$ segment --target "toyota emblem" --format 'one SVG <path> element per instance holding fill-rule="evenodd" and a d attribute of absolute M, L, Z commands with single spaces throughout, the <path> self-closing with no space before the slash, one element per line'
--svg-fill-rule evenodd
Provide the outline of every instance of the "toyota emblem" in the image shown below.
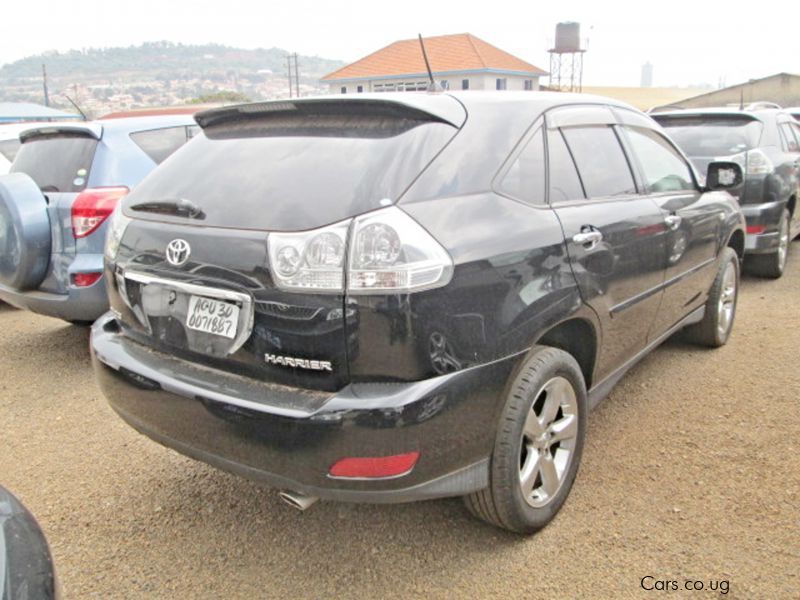
<path fill-rule="evenodd" d="M 191 248 L 188 242 L 182 239 L 174 239 L 166 246 L 166 258 L 169 263 L 174 266 L 180 266 L 187 262 L 191 252 Z"/>

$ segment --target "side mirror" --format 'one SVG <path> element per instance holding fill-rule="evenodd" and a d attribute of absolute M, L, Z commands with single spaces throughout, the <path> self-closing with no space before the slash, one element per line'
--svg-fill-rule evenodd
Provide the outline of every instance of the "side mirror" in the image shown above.
<path fill-rule="evenodd" d="M 708 166 L 706 184 L 707 190 L 725 190 L 735 188 L 742 184 L 743 180 L 743 174 L 741 166 L 737 163 L 728 161 L 713 161 Z"/>

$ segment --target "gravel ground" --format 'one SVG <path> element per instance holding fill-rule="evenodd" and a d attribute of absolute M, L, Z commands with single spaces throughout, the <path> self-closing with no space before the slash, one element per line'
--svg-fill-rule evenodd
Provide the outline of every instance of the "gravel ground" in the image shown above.
<path fill-rule="evenodd" d="M 794 244 L 788 274 L 779 281 L 744 280 L 735 330 L 728 346 L 712 352 L 671 340 L 633 369 L 591 417 L 583 463 L 571 496 L 556 521 L 538 535 L 523 539 L 471 520 L 458 499 L 387 507 L 322 503 L 301 514 L 282 504 L 274 492 L 185 458 L 138 435 L 113 414 L 94 384 L 87 353 L 87 330 L 0 305 L 0 482 L 18 495 L 37 516 L 50 541 L 66 598 L 185 597 L 530 597 L 708 597 L 712 592 L 647 593 L 639 586 L 643 576 L 667 580 L 729 581 L 729 598 L 800 598 L 800 425 L 797 333 L 800 327 L 800 242 Z"/>

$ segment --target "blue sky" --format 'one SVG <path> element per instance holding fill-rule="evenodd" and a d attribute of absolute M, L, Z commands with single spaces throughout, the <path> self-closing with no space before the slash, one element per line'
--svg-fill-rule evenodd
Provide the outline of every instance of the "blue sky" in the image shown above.
<path fill-rule="evenodd" d="M 731 84 L 781 71 L 800 72 L 800 13 L 796 9 L 780 11 L 779 5 L 673 0 L 666 2 L 512 2 L 505 0 L 469 2 L 403 0 L 393 2 L 340 0 L 333 2 L 289 1 L 209 0 L 56 0 L 8 0 L 0 11 L 0 64 L 45 51 L 90 47 L 122 46 L 160 40 L 188 43 L 212 42 L 248 48 L 276 46 L 301 53 L 352 61 L 395 40 L 422 35 L 469 32 L 545 69 L 549 67 L 547 49 L 552 45 L 557 21 L 574 20 L 582 23 L 582 37 L 588 38 L 584 82 L 588 85 L 639 85 L 641 64 L 649 60 L 654 66 L 654 84 L 666 86 L 724 82 Z"/>

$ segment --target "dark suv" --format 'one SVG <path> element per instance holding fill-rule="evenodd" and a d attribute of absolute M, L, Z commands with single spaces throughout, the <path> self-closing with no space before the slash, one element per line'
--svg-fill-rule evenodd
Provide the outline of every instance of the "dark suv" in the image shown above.
<path fill-rule="evenodd" d="M 744 171 L 744 185 L 731 192 L 738 198 L 747 222 L 746 253 L 746 267 L 756 274 L 767 277 L 778 278 L 783 274 L 787 260 L 789 243 L 800 231 L 800 214 L 795 210 L 800 189 L 800 126 L 788 112 L 776 108 L 756 109 L 750 110 L 722 109 L 696 109 L 654 114 L 654 118 L 661 124 L 701 171 L 712 160 L 738 161 Z"/>
<path fill-rule="evenodd" d="M 589 412 L 636 361 L 682 327 L 704 345 L 725 344 L 735 315 L 740 256 L 744 248 L 744 221 L 734 198 L 715 187 L 737 185 L 742 171 L 736 163 L 709 164 L 709 187 L 701 187 L 690 164 L 649 117 L 613 101 L 579 94 L 383 94 L 251 104 L 198 114 L 203 131 L 127 196 L 111 221 L 106 253 L 111 309 L 92 329 L 93 362 L 101 387 L 120 416 L 140 432 L 187 455 L 285 490 L 283 499 L 303 509 L 319 497 L 346 501 L 395 502 L 463 495 L 473 513 L 499 526 L 526 533 L 544 526 L 564 503 L 578 468 Z"/>

